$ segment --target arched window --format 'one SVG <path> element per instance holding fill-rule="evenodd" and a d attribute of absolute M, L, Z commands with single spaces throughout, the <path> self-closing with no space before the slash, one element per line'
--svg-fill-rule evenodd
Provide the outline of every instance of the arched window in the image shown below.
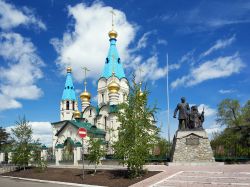
<path fill-rule="evenodd" d="M 104 93 L 101 94 L 101 100 L 103 104 L 104 102 Z"/>
<path fill-rule="evenodd" d="M 104 127 L 106 131 L 107 129 L 107 117 L 104 117 Z"/>
<path fill-rule="evenodd" d="M 73 101 L 72 104 L 72 109 L 75 110 L 75 101 Z"/>
<path fill-rule="evenodd" d="M 69 101 L 66 101 L 66 110 L 69 110 Z"/>
<path fill-rule="evenodd" d="M 91 117 L 92 113 L 92 109 L 89 110 L 89 114 Z"/>

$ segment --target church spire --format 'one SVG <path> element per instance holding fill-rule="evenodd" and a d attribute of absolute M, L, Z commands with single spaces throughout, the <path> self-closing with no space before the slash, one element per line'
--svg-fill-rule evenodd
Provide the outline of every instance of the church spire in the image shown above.
<path fill-rule="evenodd" d="M 72 72 L 72 68 L 70 67 L 68 67 L 67 70 L 67 75 L 65 85 L 63 92 L 63 93 L 60 105 L 60 117 L 61 121 L 66 120 L 71 120 L 73 117 L 74 112 L 78 110 L 78 107 L 76 98 L 75 89 L 73 83 L 71 72 Z"/>
<path fill-rule="evenodd" d="M 70 67 L 68 67 L 67 70 L 67 75 L 64 89 L 62 97 L 62 100 L 67 100 L 76 101 L 76 97 L 75 90 L 73 83 L 71 72 L 72 72 L 72 68 Z"/>
<path fill-rule="evenodd" d="M 113 10 L 111 11 L 112 17 L 112 30 L 108 33 L 109 37 L 110 45 L 104 68 L 102 75 L 102 77 L 104 77 L 107 79 L 112 76 L 113 71 L 113 67 L 115 67 L 114 72 L 115 72 L 115 76 L 120 79 L 125 77 L 124 71 L 121 63 L 121 59 L 120 58 L 116 47 L 116 43 L 118 34 L 117 33 L 114 29 L 114 16 L 115 14 Z"/>

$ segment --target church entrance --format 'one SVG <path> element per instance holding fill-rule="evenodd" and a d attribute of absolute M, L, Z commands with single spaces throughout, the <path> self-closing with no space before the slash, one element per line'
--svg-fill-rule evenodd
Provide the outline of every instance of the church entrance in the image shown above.
<path fill-rule="evenodd" d="M 74 161 L 74 144 L 73 140 L 69 137 L 65 140 L 64 144 L 64 148 L 62 154 L 62 161 L 63 163 L 67 163 L 72 164 Z"/>

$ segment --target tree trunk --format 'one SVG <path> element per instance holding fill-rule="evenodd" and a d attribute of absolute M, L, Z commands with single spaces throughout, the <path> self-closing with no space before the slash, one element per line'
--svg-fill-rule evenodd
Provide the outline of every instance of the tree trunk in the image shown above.
<path fill-rule="evenodd" d="M 96 173 L 97 167 L 97 163 L 95 163 L 95 167 L 94 176 Z"/>

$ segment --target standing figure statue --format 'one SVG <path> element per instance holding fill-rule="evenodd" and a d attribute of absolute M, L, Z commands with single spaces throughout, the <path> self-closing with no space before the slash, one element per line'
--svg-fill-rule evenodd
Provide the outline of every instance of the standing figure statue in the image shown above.
<path fill-rule="evenodd" d="M 186 102 L 185 97 L 182 97 L 181 99 L 181 103 L 178 103 L 178 104 L 174 112 L 174 116 L 172 117 L 176 118 L 176 115 L 179 110 L 178 121 L 179 119 L 179 125 L 178 129 L 181 130 L 187 129 L 188 127 L 189 112 L 190 112 L 189 104 L 187 103 Z M 183 124 L 184 122 L 184 126 Z"/>
<path fill-rule="evenodd" d="M 188 128 L 191 129 L 201 129 L 203 128 L 202 125 L 204 121 L 204 107 L 202 113 L 199 113 L 198 108 L 196 105 L 191 107 L 191 112 L 189 117 L 189 121 Z"/>

